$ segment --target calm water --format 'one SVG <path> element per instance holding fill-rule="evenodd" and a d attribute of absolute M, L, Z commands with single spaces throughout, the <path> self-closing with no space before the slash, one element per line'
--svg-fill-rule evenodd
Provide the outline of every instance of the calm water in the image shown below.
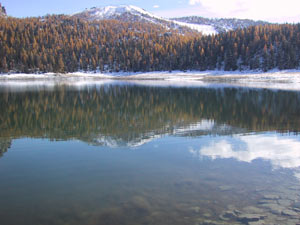
<path fill-rule="evenodd" d="M 300 92 L 229 88 L 150 87 L 118 83 L 112 84 L 76 86 L 68 85 L 20 87 L 1 86 L 0 93 L 0 225 L 65 225 L 69 224 L 106 225 L 146 225 L 150 224 L 167 225 L 270 224 L 300 224 L 300 138 L 297 134 L 300 130 Z"/>

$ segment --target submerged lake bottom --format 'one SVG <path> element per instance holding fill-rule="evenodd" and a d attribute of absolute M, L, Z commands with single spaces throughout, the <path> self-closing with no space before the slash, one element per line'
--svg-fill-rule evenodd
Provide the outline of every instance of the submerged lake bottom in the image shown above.
<path fill-rule="evenodd" d="M 10 225 L 21 224 L 87 224 L 91 225 L 148 224 L 185 224 L 190 225 L 253 224 L 300 224 L 300 139 L 298 134 L 300 126 L 299 104 L 300 92 L 294 91 L 277 91 L 251 88 L 162 87 L 122 84 L 113 84 L 73 86 L 33 87 L 23 90 L 11 88 L 2 88 L 0 95 L 0 224 Z"/>

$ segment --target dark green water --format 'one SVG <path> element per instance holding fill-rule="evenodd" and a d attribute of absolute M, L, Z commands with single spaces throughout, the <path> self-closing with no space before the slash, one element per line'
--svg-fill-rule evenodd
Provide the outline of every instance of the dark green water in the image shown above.
<path fill-rule="evenodd" d="M 150 87 L 118 83 L 113 84 L 73 86 L 69 85 L 17 87 L 0 86 L 0 225 L 65 225 L 69 224 L 106 225 L 160 224 L 166 225 L 267 224 L 300 224 L 300 138 L 297 134 L 300 130 L 300 92 L 276 91 L 259 89 L 172 87 Z"/>

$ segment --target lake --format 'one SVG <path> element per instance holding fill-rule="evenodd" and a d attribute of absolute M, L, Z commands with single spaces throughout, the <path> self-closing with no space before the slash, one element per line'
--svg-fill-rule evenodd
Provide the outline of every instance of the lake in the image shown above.
<path fill-rule="evenodd" d="M 249 88 L 210 86 L 205 87 L 140 85 L 123 82 L 105 82 L 97 84 L 65 85 L 0 86 L 0 225 L 65 225 L 69 224 L 106 225 L 151 225 L 191 225 L 286 224 L 295 225 L 300 224 L 300 106 L 300 92 Z"/>

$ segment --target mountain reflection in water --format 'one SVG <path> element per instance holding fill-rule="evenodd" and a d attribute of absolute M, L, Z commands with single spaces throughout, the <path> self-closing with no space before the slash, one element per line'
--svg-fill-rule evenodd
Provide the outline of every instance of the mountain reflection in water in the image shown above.
<path fill-rule="evenodd" d="M 265 131 L 290 132 L 297 133 L 300 128 L 300 94 L 296 92 L 227 88 L 212 89 L 202 88 L 164 88 L 119 85 L 87 86 L 78 90 L 63 86 L 58 86 L 52 91 L 45 90 L 22 92 L 9 91 L 0 94 L 0 136 L 8 138 L 29 137 L 40 137 L 58 140 L 77 139 L 90 143 L 103 144 L 108 140 L 116 145 L 135 145 L 140 142 L 158 135 L 173 134 L 188 136 L 199 136 L 208 134 L 219 135 L 238 133 Z M 203 128 L 204 123 L 210 124 L 208 126 Z"/>

